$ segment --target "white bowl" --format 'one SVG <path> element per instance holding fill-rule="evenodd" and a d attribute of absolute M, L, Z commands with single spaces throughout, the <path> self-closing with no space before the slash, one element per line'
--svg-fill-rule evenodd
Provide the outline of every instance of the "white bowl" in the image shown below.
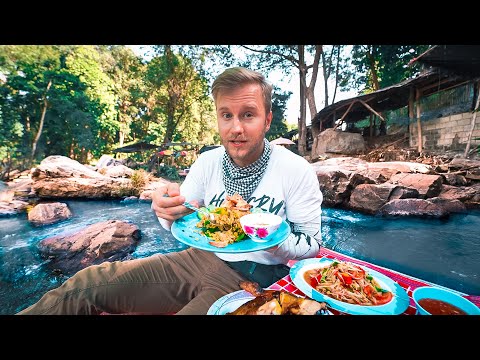
<path fill-rule="evenodd" d="M 241 225 L 244 231 L 253 241 L 258 242 L 267 242 L 271 240 L 281 224 L 283 219 L 278 215 L 270 213 L 263 212 L 261 213 L 252 213 L 241 217 L 240 220 Z"/>

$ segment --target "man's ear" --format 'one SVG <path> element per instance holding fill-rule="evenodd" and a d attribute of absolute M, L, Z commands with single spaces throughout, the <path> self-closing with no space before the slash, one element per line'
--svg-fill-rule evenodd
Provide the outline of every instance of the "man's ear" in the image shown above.
<path fill-rule="evenodd" d="M 272 111 L 270 111 L 266 118 L 266 133 L 270 128 L 273 117 L 273 115 Z"/>

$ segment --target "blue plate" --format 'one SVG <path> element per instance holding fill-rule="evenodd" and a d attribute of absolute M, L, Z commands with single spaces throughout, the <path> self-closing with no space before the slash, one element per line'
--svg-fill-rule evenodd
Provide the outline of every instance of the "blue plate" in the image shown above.
<path fill-rule="evenodd" d="M 282 223 L 271 239 L 271 240 L 263 243 L 253 242 L 250 238 L 246 237 L 241 241 L 230 244 L 225 247 L 221 248 L 210 245 L 209 243 L 213 239 L 201 234 L 201 228 L 196 227 L 196 224 L 200 221 L 195 212 L 175 221 L 172 225 L 171 232 L 174 237 L 181 242 L 189 246 L 208 251 L 222 253 L 243 253 L 267 249 L 283 242 L 290 235 L 291 231 L 290 227 L 284 220 Z"/>
<path fill-rule="evenodd" d="M 365 272 L 373 277 L 383 289 L 387 290 L 393 293 L 393 297 L 391 301 L 383 305 L 376 305 L 368 306 L 352 304 L 340 301 L 323 294 L 316 290 L 305 280 L 304 275 L 306 271 L 311 269 L 325 267 L 331 264 L 334 260 L 323 257 L 302 260 L 295 263 L 290 270 L 290 276 L 294 285 L 307 296 L 318 301 L 324 301 L 332 308 L 345 313 L 356 315 L 397 315 L 401 314 L 408 308 L 410 300 L 404 289 L 397 283 L 388 277 L 376 271 L 359 265 Z"/>

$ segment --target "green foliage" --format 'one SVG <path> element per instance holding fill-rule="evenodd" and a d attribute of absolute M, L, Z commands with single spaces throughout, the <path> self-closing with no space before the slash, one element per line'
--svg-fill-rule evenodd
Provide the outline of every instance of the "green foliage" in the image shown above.
<path fill-rule="evenodd" d="M 162 143 L 166 143 L 174 140 L 178 140 L 197 142 L 203 138 L 205 134 L 213 134 L 215 114 L 213 110 L 213 103 L 209 96 L 209 89 L 206 80 L 200 76 L 193 65 L 191 60 L 181 55 L 174 53 L 171 46 L 164 46 L 162 55 L 153 58 L 148 64 L 145 77 L 150 99 L 154 100 L 153 105 L 150 109 L 151 121 L 166 124 Z"/>
<path fill-rule="evenodd" d="M 476 150 L 479 155 L 480 155 L 480 145 L 479 143 L 476 147 Z M 474 138 L 474 140 L 479 141 L 480 141 L 480 137 L 476 137 L 478 138 Z"/>
<path fill-rule="evenodd" d="M 166 178 L 170 180 L 177 180 L 181 179 L 178 173 L 178 168 L 174 166 L 165 165 L 160 167 L 159 168 L 159 169 L 156 175 L 156 176 Z"/>
<path fill-rule="evenodd" d="M 407 66 L 410 60 L 419 55 L 428 49 L 429 45 L 354 45 L 352 49 L 352 63 L 354 68 L 345 75 L 350 81 L 341 83 L 341 87 L 346 90 L 357 89 L 361 92 L 367 93 L 375 90 L 373 80 L 372 66 L 374 65 L 379 84 L 379 88 L 384 88 L 398 83 L 412 77 L 419 71 L 419 65 L 415 63 L 413 66 Z"/>
<path fill-rule="evenodd" d="M 273 117 L 271 125 L 269 130 L 266 135 L 267 140 L 272 140 L 280 137 L 288 131 L 288 127 L 286 123 L 285 115 L 287 102 L 291 95 L 291 92 L 281 92 L 278 87 L 274 87 L 274 93 L 272 97 L 272 111 Z"/>

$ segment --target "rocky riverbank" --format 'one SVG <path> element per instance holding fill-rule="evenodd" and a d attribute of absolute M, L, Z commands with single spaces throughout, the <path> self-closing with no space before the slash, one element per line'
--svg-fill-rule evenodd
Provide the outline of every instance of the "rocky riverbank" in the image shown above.
<path fill-rule="evenodd" d="M 449 159 L 437 157 L 422 158 L 422 162 L 412 161 L 386 161 L 370 162 L 359 157 L 338 156 L 315 161 L 311 163 L 317 174 L 324 199 L 323 206 L 354 210 L 368 214 L 383 216 L 415 216 L 443 218 L 454 212 L 461 212 L 480 207 L 480 161 L 456 157 Z M 43 160 L 38 167 L 19 175 L 8 183 L 8 187 L 0 191 L 0 216 L 7 216 L 27 212 L 39 203 L 52 202 L 70 198 L 99 199 L 121 199 L 131 195 L 132 179 L 133 170 L 123 165 L 114 163 L 109 166 L 94 167 L 81 164 L 64 156 L 50 156 Z M 152 191 L 169 181 L 151 176 L 138 193 L 138 199 L 150 201 Z M 37 216 L 36 223 L 40 221 Z"/>

